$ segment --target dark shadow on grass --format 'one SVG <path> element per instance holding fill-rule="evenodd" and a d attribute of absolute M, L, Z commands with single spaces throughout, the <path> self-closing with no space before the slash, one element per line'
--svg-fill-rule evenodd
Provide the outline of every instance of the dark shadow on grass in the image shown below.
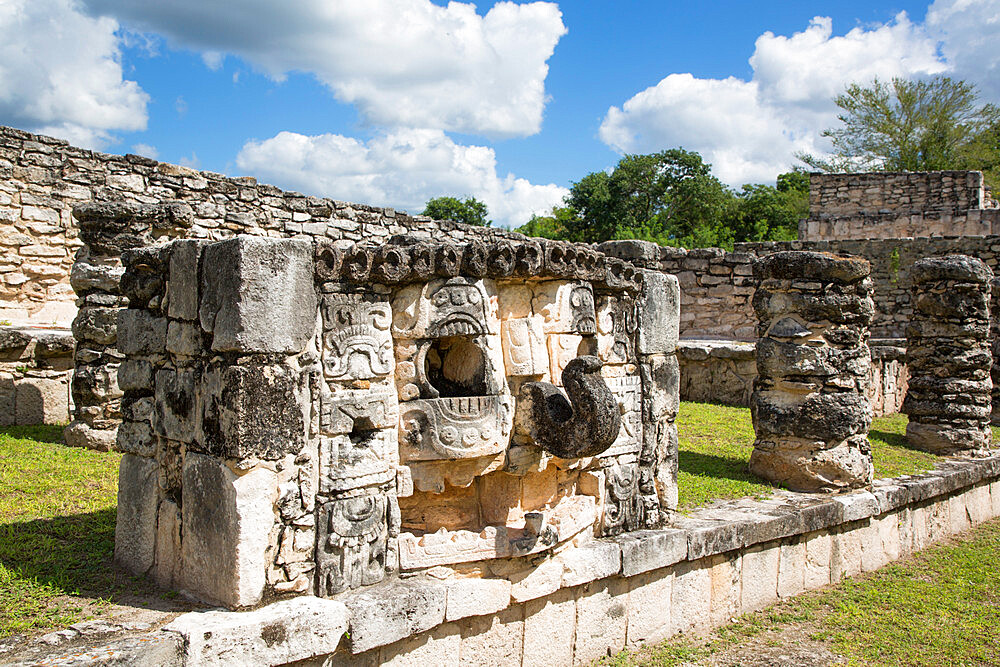
<path fill-rule="evenodd" d="M 877 438 L 892 446 L 913 449 L 916 451 L 921 451 L 910 447 L 907 439 L 905 435 L 878 430 L 870 430 L 869 437 Z"/>
<path fill-rule="evenodd" d="M 679 470 L 694 475 L 745 482 L 752 482 L 771 486 L 771 483 L 750 473 L 747 460 L 742 458 L 684 451 L 679 451 Z"/>
<path fill-rule="evenodd" d="M 45 424 L 40 425 L 18 426 L 12 426 L 0 427 L 0 434 L 7 435 L 13 438 L 20 439 L 29 439 L 42 442 L 57 444 L 63 444 L 63 431 L 66 425 L 62 424 L 51 425 Z"/>

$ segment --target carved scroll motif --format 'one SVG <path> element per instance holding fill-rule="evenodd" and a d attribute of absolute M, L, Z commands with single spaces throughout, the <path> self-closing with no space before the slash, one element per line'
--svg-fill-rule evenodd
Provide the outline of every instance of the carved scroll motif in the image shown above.
<path fill-rule="evenodd" d="M 641 506 L 639 495 L 639 471 L 637 463 L 623 464 L 617 463 L 606 469 L 606 496 L 602 528 L 604 535 L 614 535 L 640 528 L 642 523 Z"/>

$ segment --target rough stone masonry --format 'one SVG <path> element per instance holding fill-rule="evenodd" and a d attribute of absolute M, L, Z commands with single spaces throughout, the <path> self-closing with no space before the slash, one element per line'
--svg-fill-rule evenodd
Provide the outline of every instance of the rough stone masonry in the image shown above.
<path fill-rule="evenodd" d="M 908 392 L 901 410 L 908 415 L 907 438 L 910 445 L 934 453 L 984 455 L 991 443 L 992 353 L 990 349 L 990 284 L 993 278 L 992 271 L 979 259 L 963 255 L 924 258 L 914 264 L 911 273 L 914 308 L 914 316 L 907 328 L 907 360 L 910 376 Z"/>
<path fill-rule="evenodd" d="M 867 344 L 869 324 L 873 313 L 869 263 L 865 259 L 821 253 L 789 251 L 770 255 L 754 263 L 754 277 L 759 283 L 752 302 L 759 319 L 757 354 L 758 375 L 750 402 L 756 439 L 750 462 L 750 472 L 798 491 L 833 490 L 868 485 L 873 479 L 873 463 L 867 435 L 873 414 L 867 395 L 871 357 Z"/>
<path fill-rule="evenodd" d="M 128 303 L 116 321 L 122 422 L 116 440 L 122 452 L 115 557 L 128 568 L 201 599 L 235 607 L 252 606 L 277 595 L 329 595 L 432 571 L 437 578 L 475 579 L 507 599 L 533 594 L 545 560 L 607 536 L 660 526 L 676 506 L 678 371 L 676 356 L 679 288 L 673 276 L 643 271 L 582 245 L 534 241 L 451 244 L 398 237 L 382 245 L 239 236 L 219 243 L 183 240 L 124 250 L 121 290 Z M 102 239 L 124 229 L 117 214 L 106 216 Z"/>

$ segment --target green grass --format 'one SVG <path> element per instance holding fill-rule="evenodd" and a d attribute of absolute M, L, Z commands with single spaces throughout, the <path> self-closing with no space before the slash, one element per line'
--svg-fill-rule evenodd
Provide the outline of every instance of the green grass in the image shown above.
<path fill-rule="evenodd" d="M 81 619 L 92 600 L 73 599 L 68 595 L 102 599 L 134 587 L 135 581 L 130 582 L 112 567 L 118 467 L 120 455 L 66 447 L 61 444 L 61 425 L 0 428 L 0 636 L 69 624 Z"/>
<path fill-rule="evenodd" d="M 944 665 L 1000 665 L 1000 567 L 1000 520 L 993 520 L 965 536 L 964 541 L 933 546 L 916 555 L 860 579 L 845 581 L 836 586 L 805 594 L 762 611 L 744 616 L 711 634 L 707 639 L 675 638 L 636 653 L 623 652 L 603 663 L 619 667 L 647 665 L 668 666 L 703 658 L 745 645 L 751 638 L 762 638 L 767 645 L 790 645 L 804 636 L 847 658 L 850 664 L 931 666 Z"/>
<path fill-rule="evenodd" d="M 748 461 L 753 450 L 754 434 L 749 409 L 704 403 L 682 402 L 677 421 L 679 437 L 679 508 L 684 510 L 703 505 L 713 500 L 767 496 L 775 487 L 748 472 Z M 906 415 L 892 415 L 874 420 L 870 433 L 876 478 L 888 478 L 931 470 L 940 457 L 907 448 L 905 439 Z"/>

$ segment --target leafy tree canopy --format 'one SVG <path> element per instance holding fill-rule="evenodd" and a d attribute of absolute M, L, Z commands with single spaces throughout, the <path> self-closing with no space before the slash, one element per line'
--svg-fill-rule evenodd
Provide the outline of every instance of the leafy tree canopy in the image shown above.
<path fill-rule="evenodd" d="M 426 204 L 422 214 L 438 220 L 450 220 L 471 225 L 490 227 L 493 222 L 488 219 L 488 209 L 486 204 L 473 197 L 468 197 L 463 200 L 448 196 L 443 196 L 430 199 Z"/>
<path fill-rule="evenodd" d="M 928 80 L 909 80 L 895 77 L 888 83 L 877 79 L 869 86 L 852 84 L 834 100 L 841 112 L 838 116 L 843 126 L 825 130 L 822 134 L 832 140 L 832 153 L 828 160 L 802 153 L 797 156 L 810 167 L 826 172 L 861 171 L 922 171 L 952 169 L 978 169 L 987 172 L 988 178 L 994 179 L 1000 160 L 1000 106 L 980 103 L 978 91 L 974 85 L 947 77 L 936 77 Z"/>

